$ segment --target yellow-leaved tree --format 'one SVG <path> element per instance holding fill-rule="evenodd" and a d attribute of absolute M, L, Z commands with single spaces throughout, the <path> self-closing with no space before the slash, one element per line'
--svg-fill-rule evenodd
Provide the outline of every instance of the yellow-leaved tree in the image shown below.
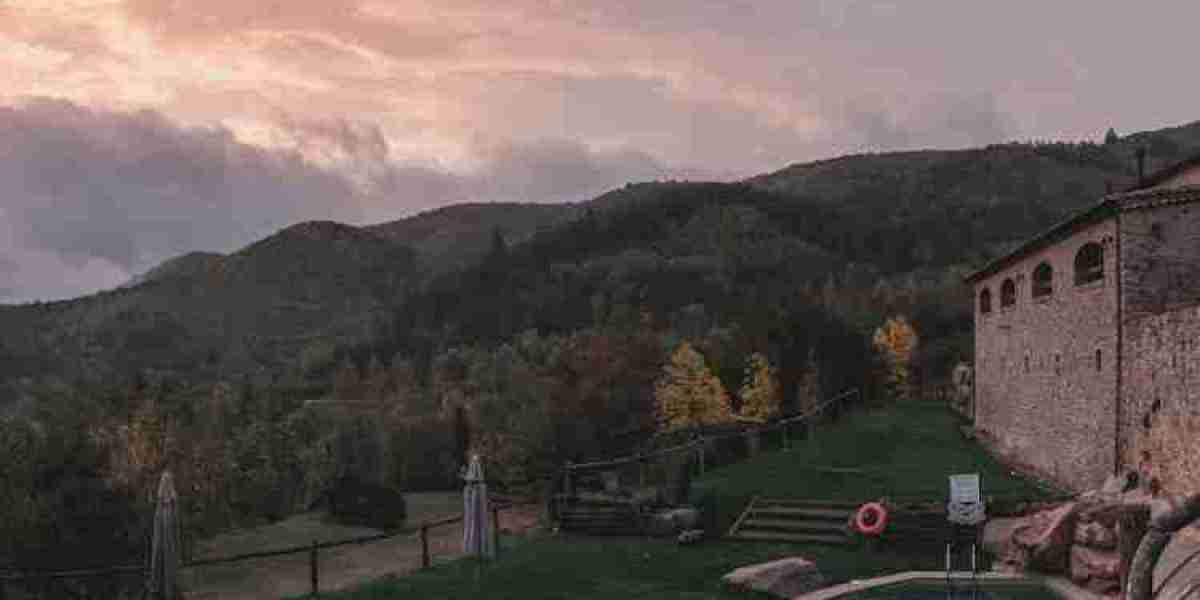
<path fill-rule="evenodd" d="M 732 420 L 732 412 L 728 394 L 717 377 L 709 371 L 701 354 L 685 341 L 676 348 L 668 364 L 664 366 L 664 373 L 655 384 L 655 401 L 656 415 L 663 428 L 668 430 L 698 425 L 716 424 Z"/>
<path fill-rule="evenodd" d="M 754 353 L 748 358 L 744 383 L 740 391 L 742 402 L 741 410 L 739 415 L 741 419 L 756 422 L 763 422 L 779 410 L 780 402 L 780 387 L 767 358 L 762 353 Z"/>
<path fill-rule="evenodd" d="M 886 371 L 886 380 L 893 399 L 906 399 L 912 396 L 911 374 L 912 364 L 919 341 L 916 331 L 903 315 L 890 318 L 881 326 L 876 329 L 873 340 L 875 346 L 883 355 Z"/>

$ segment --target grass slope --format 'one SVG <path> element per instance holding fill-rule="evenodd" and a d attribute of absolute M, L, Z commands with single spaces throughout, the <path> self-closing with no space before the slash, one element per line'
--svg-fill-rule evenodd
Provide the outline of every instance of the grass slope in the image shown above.
<path fill-rule="evenodd" d="M 502 558 L 484 566 L 476 580 L 476 564 L 469 560 L 452 561 L 406 577 L 382 579 L 352 591 L 326 596 L 343 600 L 415 598 L 459 598 L 611 600 L 630 598 L 677 598 L 697 600 L 748 599 L 756 595 L 722 590 L 719 577 L 737 567 L 797 555 L 813 558 L 827 577 L 836 582 L 899 571 L 937 568 L 942 557 L 909 553 L 902 547 L 867 549 L 718 540 L 682 547 L 669 540 L 607 539 L 570 536 L 544 535 L 502 538 Z M 941 405 L 915 403 L 856 413 L 838 423 L 827 424 L 808 441 L 794 443 L 791 450 L 770 452 L 741 463 L 710 470 L 696 482 L 717 490 L 720 522 L 726 529 L 755 494 L 862 501 L 879 496 L 885 490 L 898 497 L 923 496 L 935 501 L 945 497 L 949 473 L 980 472 L 985 494 L 1043 497 L 1047 491 L 1036 483 L 1015 477 L 958 432 L 959 419 Z M 870 476 L 833 475 L 813 467 L 863 468 Z"/>

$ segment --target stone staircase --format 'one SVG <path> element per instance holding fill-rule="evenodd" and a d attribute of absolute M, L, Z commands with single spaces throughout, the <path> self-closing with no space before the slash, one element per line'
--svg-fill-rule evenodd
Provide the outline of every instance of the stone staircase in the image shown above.
<path fill-rule="evenodd" d="M 848 542 L 847 523 L 859 504 L 854 503 L 823 500 L 755 497 L 729 531 L 727 537 L 734 540 L 769 541 L 842 545 Z"/>

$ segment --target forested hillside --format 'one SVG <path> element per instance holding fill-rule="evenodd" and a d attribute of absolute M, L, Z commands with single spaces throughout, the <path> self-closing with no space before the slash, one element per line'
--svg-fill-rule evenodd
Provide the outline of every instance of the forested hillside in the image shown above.
<path fill-rule="evenodd" d="M 52 559 L 60 546 L 138 552 L 149 490 L 159 472 L 170 467 L 187 493 L 183 518 L 198 533 L 275 518 L 321 503 L 335 483 L 351 477 L 407 490 L 453 487 L 467 449 L 484 452 L 498 488 L 539 492 L 563 461 L 618 453 L 663 426 L 663 398 L 690 397 L 663 381 L 668 363 L 687 364 L 711 400 L 737 414 L 756 389 L 771 389 L 770 410 L 793 410 L 852 386 L 873 402 L 898 401 L 942 381 L 957 361 L 972 357 L 972 302 L 961 276 L 1137 176 L 1133 150 L 1146 145 L 1154 169 L 1200 146 L 1200 124 L 1095 144 L 1007 144 L 978 149 L 861 155 L 795 165 L 739 183 L 650 182 L 630 184 L 582 204 L 557 206 L 509 205 L 452 207 L 369 228 L 326 222 L 300 223 L 228 255 L 194 254 L 166 263 L 132 286 L 69 301 L 0 307 L 0 388 L 18 418 L 0 418 L 0 454 L 22 457 L 0 465 L 0 560 L 29 547 L 30 562 Z"/>

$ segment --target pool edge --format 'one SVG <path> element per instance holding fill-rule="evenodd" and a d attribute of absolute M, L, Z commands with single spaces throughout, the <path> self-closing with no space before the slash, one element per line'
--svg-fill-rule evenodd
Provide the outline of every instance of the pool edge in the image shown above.
<path fill-rule="evenodd" d="M 917 581 L 935 583 L 940 583 L 946 581 L 946 573 L 942 571 L 909 571 L 863 580 L 856 580 L 807 593 L 795 596 L 790 600 L 829 600 L 846 594 L 889 585 Z M 1079 587 L 1064 578 L 1036 574 L 987 571 L 977 575 L 979 581 L 998 582 L 1030 582 L 1044 585 L 1067 600 L 1111 600 L 1111 597 L 1100 595 Z M 970 576 L 957 576 L 951 577 L 957 580 L 970 579 Z"/>

